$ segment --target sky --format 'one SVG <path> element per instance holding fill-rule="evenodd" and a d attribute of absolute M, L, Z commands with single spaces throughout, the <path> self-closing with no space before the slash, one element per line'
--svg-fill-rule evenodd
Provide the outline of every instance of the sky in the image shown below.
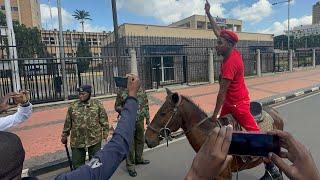
<path fill-rule="evenodd" d="M 276 35 L 283 34 L 283 31 L 287 29 L 288 11 L 288 4 L 282 0 L 208 0 L 211 5 L 211 15 L 226 18 L 231 18 L 243 20 L 243 31 L 248 32 L 254 32 L 274 34 Z M 204 6 L 205 0 L 117 0 L 118 24 L 129 23 L 157 25 L 168 25 L 181 19 L 197 14 L 204 15 Z M 85 31 L 113 31 L 113 22 L 112 15 L 111 0 L 61 0 L 62 6 L 63 26 L 65 30 L 82 30 L 79 22 L 74 19 L 72 15 L 76 9 L 88 11 L 92 20 L 85 22 Z M 309 24 L 312 24 L 312 6 L 318 0 L 291 0 L 290 7 L 290 27 Z M 56 0 L 40 0 L 41 15 L 42 27 L 46 29 L 58 28 L 58 21 L 57 4 Z M 273 5 L 272 4 L 277 2 L 284 2 Z M 50 13 L 50 6 L 51 8 L 51 16 Z"/>

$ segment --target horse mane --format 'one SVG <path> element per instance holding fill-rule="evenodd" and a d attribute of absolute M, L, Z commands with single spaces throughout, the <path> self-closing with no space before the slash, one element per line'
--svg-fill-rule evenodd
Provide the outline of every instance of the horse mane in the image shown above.
<path fill-rule="evenodd" d="M 191 107 L 196 108 L 194 109 L 198 110 L 205 115 L 207 116 L 205 117 L 209 116 L 207 114 L 199 105 L 195 104 L 193 100 L 190 100 L 192 99 L 186 96 L 182 95 L 181 96 L 182 98 L 193 105 L 195 105 Z"/>

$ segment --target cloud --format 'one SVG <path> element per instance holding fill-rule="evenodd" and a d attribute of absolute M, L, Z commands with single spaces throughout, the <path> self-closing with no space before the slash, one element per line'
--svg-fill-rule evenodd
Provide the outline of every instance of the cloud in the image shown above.
<path fill-rule="evenodd" d="M 47 27 L 51 29 L 52 28 L 58 29 L 59 26 L 58 21 L 58 11 L 57 7 L 51 7 L 52 20 L 51 18 L 49 5 L 45 4 L 40 4 L 41 16 L 41 20 L 42 26 L 46 28 Z M 62 21 L 64 29 L 70 29 L 71 27 L 72 22 L 73 24 L 74 19 L 70 13 L 64 9 L 63 8 L 61 9 L 62 15 Z"/>
<path fill-rule="evenodd" d="M 87 32 L 100 32 L 105 31 L 107 32 L 112 30 L 112 28 L 104 26 L 100 26 L 92 25 L 91 23 L 85 22 L 84 25 L 84 31 Z M 82 32 L 82 27 L 80 23 L 76 30 Z"/>
<path fill-rule="evenodd" d="M 274 24 L 270 27 L 262 30 L 259 30 L 259 32 L 264 33 L 274 34 L 277 35 L 284 34 L 284 31 L 287 30 L 288 23 L 287 21 L 289 20 L 284 20 L 286 21 L 280 22 L 279 21 L 272 23 Z M 291 18 L 290 21 L 290 29 L 292 29 L 294 27 L 302 25 L 307 25 L 312 23 L 312 16 L 310 15 L 306 15 L 299 18 Z"/>
<path fill-rule="evenodd" d="M 259 1 L 255 3 L 248 7 L 239 6 L 232 9 L 231 12 L 231 16 L 235 17 L 235 18 L 254 23 L 260 22 L 263 18 L 268 17 L 272 12 L 272 4 L 267 0 L 259 0 Z"/>
<path fill-rule="evenodd" d="M 119 0 L 117 5 L 118 9 L 123 9 L 135 14 L 139 15 L 144 16 L 154 17 L 162 22 L 162 23 L 169 24 L 190 16 L 194 14 L 198 14 L 203 15 L 205 14 L 204 9 L 204 1 L 196 0 L 138 0 Z M 213 16 L 217 16 L 222 17 L 224 16 L 225 10 L 222 5 L 226 3 L 238 1 L 236 0 L 210 0 L 211 6 L 211 11 Z"/>

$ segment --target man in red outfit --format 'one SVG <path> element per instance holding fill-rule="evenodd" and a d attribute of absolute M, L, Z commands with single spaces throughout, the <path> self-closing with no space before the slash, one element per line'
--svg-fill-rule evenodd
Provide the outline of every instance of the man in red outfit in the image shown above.
<path fill-rule="evenodd" d="M 216 122 L 218 114 L 221 108 L 220 116 L 223 116 L 227 114 L 232 114 L 233 117 L 238 121 L 240 125 L 248 131 L 253 131 L 257 132 L 260 130 L 255 120 L 250 111 L 250 101 L 249 94 L 244 78 L 244 66 L 242 58 L 240 52 L 234 47 L 238 41 L 238 36 L 234 32 L 226 30 L 221 30 L 213 18 L 210 13 L 210 5 L 207 0 L 205 7 L 206 13 L 213 28 L 214 33 L 217 38 L 217 44 L 215 48 L 219 56 L 223 56 L 223 61 L 221 67 L 219 81 L 220 86 L 215 108 L 212 118 L 212 122 Z M 274 165 L 269 162 L 266 166 L 266 173 L 261 179 L 265 180 L 272 179 L 282 179 L 281 175 Z"/>

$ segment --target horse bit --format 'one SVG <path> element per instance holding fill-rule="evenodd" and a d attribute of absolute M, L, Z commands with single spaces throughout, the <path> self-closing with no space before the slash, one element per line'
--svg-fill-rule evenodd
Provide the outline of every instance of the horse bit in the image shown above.
<path fill-rule="evenodd" d="M 169 124 L 173 119 L 177 113 L 178 112 L 178 108 L 181 104 L 181 97 L 179 94 L 179 101 L 175 106 L 173 110 L 173 112 L 166 124 L 163 128 L 160 128 L 160 130 L 158 130 L 150 125 L 150 124 L 146 127 L 153 131 L 159 134 L 158 135 L 158 136 L 161 140 L 164 139 L 166 140 L 167 147 L 168 147 L 168 143 L 169 139 L 171 142 L 172 138 L 183 135 L 183 134 L 187 135 L 193 128 L 197 127 L 203 123 L 207 120 L 211 118 L 207 117 L 205 118 L 199 122 L 194 126 L 193 126 L 188 130 L 174 136 L 173 136 L 171 131 L 169 127 L 168 126 Z"/>

